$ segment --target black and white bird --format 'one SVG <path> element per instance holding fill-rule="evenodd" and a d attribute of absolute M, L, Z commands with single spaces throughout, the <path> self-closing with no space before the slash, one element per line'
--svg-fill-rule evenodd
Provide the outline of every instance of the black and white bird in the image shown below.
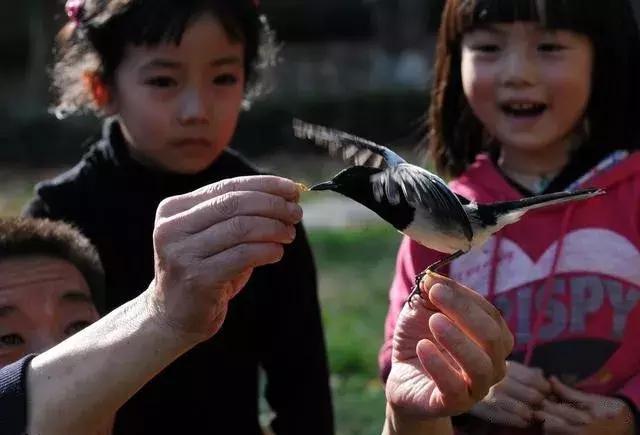
<path fill-rule="evenodd" d="M 428 271 L 436 271 L 473 248 L 486 242 L 491 235 L 508 225 L 519 221 L 527 211 L 568 202 L 588 199 L 606 193 L 600 189 L 590 189 L 573 192 L 561 192 L 536 196 L 514 201 L 485 204 L 479 204 L 453 192 L 441 178 L 427 170 L 409 163 L 388 148 L 365 139 L 336 130 L 311 124 L 294 119 L 294 133 L 298 138 L 307 139 L 329 150 L 330 154 L 356 165 L 343 170 L 330 180 L 311 187 L 313 191 L 331 190 L 350 198 L 370 209 L 402 233 L 421 245 L 451 255 L 431 265 L 417 277 L 409 300 L 419 292 L 418 285 Z"/>

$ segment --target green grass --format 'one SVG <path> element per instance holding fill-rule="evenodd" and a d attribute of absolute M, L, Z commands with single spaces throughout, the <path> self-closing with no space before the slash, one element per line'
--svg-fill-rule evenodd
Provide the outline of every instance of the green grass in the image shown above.
<path fill-rule="evenodd" d="M 396 251 L 400 240 L 398 233 L 385 227 L 372 227 L 356 230 L 313 230 L 309 236 L 318 264 L 320 292 L 331 370 L 338 435 L 367 435 L 380 433 L 384 415 L 384 390 L 378 379 L 377 354 L 383 338 L 383 326 L 387 308 L 388 289 L 392 278 Z"/>

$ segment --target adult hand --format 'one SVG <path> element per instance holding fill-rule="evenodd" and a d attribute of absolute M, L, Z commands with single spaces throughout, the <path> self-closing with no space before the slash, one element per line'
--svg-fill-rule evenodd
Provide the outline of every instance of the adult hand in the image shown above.
<path fill-rule="evenodd" d="M 150 304 L 160 322 L 175 332 L 191 337 L 197 341 L 205 340 L 217 332 L 223 323 L 229 302 L 247 282 L 254 268 L 280 261 L 283 255 L 284 246 L 295 239 L 295 226 L 302 218 L 302 208 L 296 203 L 300 194 L 296 184 L 283 178 L 268 176 L 251 176 L 221 181 L 187 194 L 166 199 L 158 207 L 153 237 L 155 254 L 155 277 L 150 290 Z"/>
<path fill-rule="evenodd" d="M 541 409 L 535 412 L 535 417 L 543 423 L 544 434 L 555 435 L 598 435 L 602 434 L 623 435 L 631 435 L 635 433 L 635 424 L 633 414 L 625 402 L 617 398 L 590 394 L 568 387 L 552 376 L 551 381 L 552 390 L 558 401 L 545 400 Z"/>
<path fill-rule="evenodd" d="M 391 369 L 386 386 L 386 394 L 389 405 L 395 414 L 421 419 L 451 416 L 467 411 L 487 394 L 492 385 L 501 380 L 505 373 L 505 360 L 513 348 L 513 337 L 497 309 L 477 293 L 447 278 L 430 273 L 421 283 L 422 298 L 415 298 L 413 304 L 406 304 L 399 317 L 395 330 Z"/>
<path fill-rule="evenodd" d="M 484 399 L 472 408 L 471 414 L 494 424 L 523 428 L 528 427 L 534 420 L 534 410 L 540 406 L 551 391 L 551 383 L 545 378 L 541 369 L 528 367 L 512 361 L 507 361 L 507 372 L 505 377 L 502 381 L 490 388 L 489 393 Z"/>

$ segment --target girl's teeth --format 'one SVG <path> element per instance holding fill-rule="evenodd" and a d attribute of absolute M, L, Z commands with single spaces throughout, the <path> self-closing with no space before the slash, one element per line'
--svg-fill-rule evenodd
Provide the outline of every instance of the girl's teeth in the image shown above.
<path fill-rule="evenodd" d="M 510 107 L 514 110 L 530 110 L 534 108 L 535 106 L 534 104 L 524 103 L 518 103 L 516 104 L 511 104 Z"/>

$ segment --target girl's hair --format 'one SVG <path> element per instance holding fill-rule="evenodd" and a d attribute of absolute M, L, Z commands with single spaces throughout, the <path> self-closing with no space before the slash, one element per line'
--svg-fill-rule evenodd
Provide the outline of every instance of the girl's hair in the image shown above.
<path fill-rule="evenodd" d="M 443 13 L 438 38 L 434 81 L 431 96 L 431 105 L 428 116 L 429 132 L 429 152 L 438 170 L 450 176 L 459 176 L 487 146 L 483 127 L 470 108 L 463 91 L 461 73 L 461 42 L 464 34 L 476 28 L 493 23 L 506 23 L 516 21 L 536 21 L 549 28 L 569 30 L 589 36 L 594 48 L 594 63 L 591 94 L 586 113 L 589 124 L 589 140 L 581 146 L 581 152 L 589 148 L 598 153 L 619 149 L 637 148 L 637 109 L 640 99 L 640 37 L 631 6 L 626 0 L 447 0 Z"/>
<path fill-rule="evenodd" d="M 104 84 L 112 86 L 117 68 L 121 64 L 127 45 L 142 46 L 152 46 L 162 43 L 180 43 L 187 26 L 202 13 L 211 13 L 218 19 L 231 39 L 244 43 L 247 99 L 256 96 L 262 90 L 260 80 L 261 72 L 274 63 L 277 51 L 274 34 L 269 28 L 265 17 L 260 15 L 254 0 L 85 0 L 76 15 L 58 34 L 55 64 L 53 70 L 53 88 L 56 98 L 54 110 L 57 116 L 62 117 L 76 112 L 99 111 L 92 98 L 87 80 L 93 74 L 97 74 Z"/>

